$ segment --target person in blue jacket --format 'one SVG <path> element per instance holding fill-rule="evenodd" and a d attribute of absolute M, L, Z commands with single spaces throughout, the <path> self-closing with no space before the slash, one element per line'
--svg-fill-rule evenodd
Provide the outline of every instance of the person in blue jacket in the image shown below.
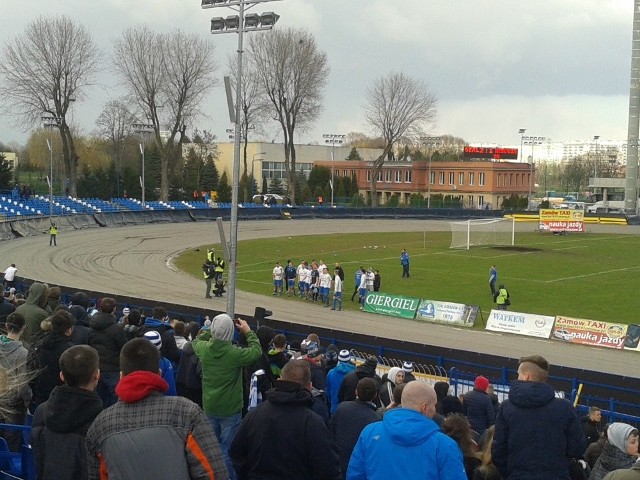
<path fill-rule="evenodd" d="M 414 381 L 406 385 L 402 394 L 402 408 L 397 408 L 386 412 L 382 421 L 370 424 L 364 428 L 352 453 L 346 476 L 346 480 L 385 480 L 392 479 L 431 480 L 466 480 L 467 476 L 465 472 L 461 450 L 453 439 L 444 434 L 432 418 L 435 414 L 436 394 L 433 387 L 423 382 Z"/>
<path fill-rule="evenodd" d="M 159 367 L 162 379 L 166 381 L 169 387 L 165 395 L 170 396 L 177 396 L 177 391 L 176 387 L 174 370 L 171 361 L 161 355 Z M 149 341 L 160 351 L 162 344 L 161 334 L 153 330 L 149 330 L 142 337 Z"/>
<path fill-rule="evenodd" d="M 330 403 L 330 414 L 333 415 L 337 409 L 339 404 L 338 395 L 341 383 L 347 374 L 355 371 L 355 365 L 351 363 L 351 353 L 346 349 L 340 351 L 338 355 L 338 362 L 336 366 L 327 373 L 325 391 L 327 397 Z"/>
<path fill-rule="evenodd" d="M 358 291 L 362 274 L 362 270 L 364 268 L 361 266 L 356 270 L 355 275 L 355 286 L 354 291 L 352 295 L 351 300 L 353 302 L 355 297 L 358 293 Z"/>
<path fill-rule="evenodd" d="M 410 274 L 409 273 L 410 260 L 408 252 L 404 248 L 401 253 L 400 260 L 400 262 L 402 266 L 402 278 L 409 278 Z"/>

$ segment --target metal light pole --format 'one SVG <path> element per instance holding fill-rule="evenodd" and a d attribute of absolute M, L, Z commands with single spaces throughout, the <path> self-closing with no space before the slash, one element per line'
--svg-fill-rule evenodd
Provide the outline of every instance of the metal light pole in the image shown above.
<path fill-rule="evenodd" d="M 232 184 L 232 202 L 230 215 L 231 219 L 229 254 L 229 268 L 227 288 L 227 306 L 226 313 L 233 318 L 235 314 L 235 301 L 237 268 L 238 220 L 239 186 L 240 172 L 240 147 L 241 135 L 242 73 L 243 33 L 248 32 L 272 29 L 279 17 L 272 12 L 265 12 L 261 15 L 255 14 L 249 14 L 245 16 L 245 5 L 247 10 L 258 4 L 280 0 L 234 0 L 228 1 L 222 0 L 201 0 L 201 7 L 205 9 L 210 8 L 227 7 L 237 11 L 238 15 L 227 16 L 226 18 L 216 17 L 211 19 L 211 34 L 230 33 L 238 33 L 237 51 L 235 112 L 231 120 L 235 125 L 233 137 L 234 143 L 234 154 Z M 233 112 L 231 106 L 229 112 Z"/>
<path fill-rule="evenodd" d="M 521 136 L 521 140 L 520 157 L 520 162 L 522 162 L 523 154 L 522 149 L 523 151 L 523 136 L 527 129 L 521 128 L 518 131 L 518 132 Z"/>
<path fill-rule="evenodd" d="M 334 169 L 335 153 L 335 149 L 336 145 L 342 145 L 346 136 L 339 134 L 323 134 L 323 138 L 325 139 L 325 143 L 332 146 L 331 163 L 331 178 L 330 182 L 331 190 L 331 207 L 335 206 L 334 205 Z"/>
<path fill-rule="evenodd" d="M 254 185 L 255 181 L 254 176 L 254 164 L 256 160 L 256 156 L 259 156 L 266 155 L 266 152 L 258 152 L 260 153 L 253 154 L 252 164 L 251 173 L 251 194 L 252 200 L 253 202 L 254 190 Z M 260 159 L 261 161 L 264 159 Z"/>
<path fill-rule="evenodd" d="M 153 125 L 149 124 L 142 123 L 138 123 L 133 125 L 135 132 L 141 135 L 142 140 L 139 144 L 139 148 L 141 153 L 142 161 L 140 184 L 141 186 L 141 201 L 143 208 L 145 205 L 145 159 L 146 135 L 153 132 Z"/>
<path fill-rule="evenodd" d="M 528 199 L 528 205 L 527 209 L 530 210 L 532 201 L 532 187 L 534 175 L 534 171 L 533 167 L 534 163 L 534 145 L 542 145 L 546 139 L 545 137 L 531 136 L 522 137 L 524 144 L 531 145 L 531 161 L 529 162 L 530 168 L 529 188 Z"/>
<path fill-rule="evenodd" d="M 431 175 L 432 159 L 435 152 L 434 149 L 442 144 L 442 140 L 441 137 L 420 137 L 420 140 L 424 142 L 424 145 L 431 149 L 431 153 L 429 157 L 428 168 L 428 177 L 427 181 L 428 189 L 427 208 L 431 209 L 430 208 L 431 186 Z"/>
<path fill-rule="evenodd" d="M 44 126 L 49 129 L 49 139 L 47 139 L 47 145 L 50 155 L 50 165 L 49 188 L 49 218 L 51 222 L 53 215 L 53 143 L 53 128 L 60 126 L 62 119 L 61 117 L 47 115 L 41 117 Z"/>
<path fill-rule="evenodd" d="M 595 150 L 594 171 L 594 178 L 598 178 L 598 139 L 601 137 L 598 135 L 594 135 L 593 139 L 595 142 Z"/>

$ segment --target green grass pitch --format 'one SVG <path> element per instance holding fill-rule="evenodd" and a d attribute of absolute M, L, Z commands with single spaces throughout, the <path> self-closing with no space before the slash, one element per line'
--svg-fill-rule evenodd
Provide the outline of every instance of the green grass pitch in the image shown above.
<path fill-rule="evenodd" d="M 589 233 L 555 236 L 543 232 L 516 233 L 516 247 L 475 247 L 468 250 L 449 249 L 451 232 L 423 232 L 391 233 L 368 232 L 359 234 L 317 235 L 243 241 L 239 243 L 237 277 L 238 289 L 268 295 L 272 293 L 271 273 L 276 261 L 284 263 L 290 258 L 296 267 L 301 260 L 322 260 L 331 268 L 337 261 L 345 268 L 344 309 L 357 309 L 358 304 L 349 300 L 354 287 L 354 272 L 360 266 L 380 270 L 383 292 L 480 306 L 486 317 L 494 306 L 488 283 L 490 265 L 495 264 L 498 271 L 498 283 L 504 283 L 510 293 L 512 304 L 509 310 L 554 316 L 559 315 L 622 323 L 637 323 L 640 310 L 640 296 L 637 291 L 640 281 L 640 239 L 633 235 L 596 234 Z M 197 250 L 193 249 L 183 252 L 176 260 L 177 267 L 200 279 L 207 245 Z M 403 247 L 411 254 L 411 279 L 402 279 L 399 257 Z M 291 297 L 290 301 L 304 303 L 301 299 Z M 318 304 L 308 308 L 324 308 Z"/>

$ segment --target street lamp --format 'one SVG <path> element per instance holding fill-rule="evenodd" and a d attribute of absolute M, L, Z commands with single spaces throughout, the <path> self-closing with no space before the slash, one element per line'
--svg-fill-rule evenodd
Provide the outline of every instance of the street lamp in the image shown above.
<path fill-rule="evenodd" d="M 266 155 L 266 152 L 261 152 L 253 154 L 252 164 L 251 173 L 251 194 L 252 200 L 253 202 L 254 190 L 254 182 L 255 184 L 254 176 L 254 164 L 256 160 L 256 156 L 259 156 Z M 264 159 L 258 159 L 261 161 Z"/>
<path fill-rule="evenodd" d="M 235 124 L 233 139 L 234 143 L 234 154 L 232 184 L 232 202 L 230 215 L 231 219 L 229 255 L 228 293 L 226 313 L 233 318 L 235 314 L 235 296 L 237 269 L 238 218 L 240 163 L 242 84 L 243 33 L 248 32 L 272 29 L 279 18 L 277 14 L 270 12 L 264 12 L 260 15 L 250 14 L 245 17 L 245 5 L 247 10 L 258 4 L 280 0 L 201 0 L 202 9 L 227 7 L 237 11 L 238 15 L 232 16 L 211 18 L 211 34 L 232 33 L 238 33 L 237 52 L 235 113 L 231 121 Z"/>
<path fill-rule="evenodd" d="M 531 209 L 532 197 L 533 168 L 534 162 L 534 145 L 542 145 L 546 138 L 537 136 L 525 136 L 521 138 L 526 145 L 531 145 L 531 161 L 529 162 L 530 168 L 529 188 L 528 199 L 528 209 Z"/>
<path fill-rule="evenodd" d="M 595 151 L 594 172 L 594 178 L 598 178 L 598 140 L 600 137 L 599 135 L 595 135 L 594 134 L 593 139 L 595 142 Z"/>
<path fill-rule="evenodd" d="M 52 146 L 53 138 L 53 128 L 61 126 L 62 118 L 56 116 L 46 115 L 41 117 L 44 127 L 49 128 L 49 139 L 47 139 L 47 145 L 50 155 L 50 164 L 49 189 L 49 217 L 51 222 L 53 214 L 53 144 Z"/>
<path fill-rule="evenodd" d="M 134 131 L 141 135 L 141 141 L 139 144 L 139 148 L 141 153 L 142 159 L 142 164 L 140 181 L 141 189 L 141 201 L 143 208 L 145 205 L 145 156 L 146 136 L 154 131 L 153 129 L 153 125 L 149 124 L 142 123 L 133 124 Z"/>
<path fill-rule="evenodd" d="M 527 129 L 521 128 L 518 130 L 518 132 L 521 136 L 521 140 L 520 157 L 520 162 L 522 162 L 522 158 L 523 154 L 522 149 L 523 151 L 523 136 Z"/>
<path fill-rule="evenodd" d="M 335 149 L 336 145 L 342 145 L 346 136 L 339 134 L 323 134 L 323 138 L 325 139 L 325 143 L 332 146 L 331 163 L 331 178 L 330 182 L 331 190 L 331 207 L 335 206 L 334 205 L 334 169 L 335 153 Z"/>
<path fill-rule="evenodd" d="M 442 145 L 442 141 L 441 137 L 420 137 L 420 139 L 424 145 L 431 149 L 431 153 L 429 157 L 428 168 L 428 189 L 427 208 L 431 209 L 430 208 L 431 186 L 431 173 L 432 159 L 435 152 L 435 148 Z"/>

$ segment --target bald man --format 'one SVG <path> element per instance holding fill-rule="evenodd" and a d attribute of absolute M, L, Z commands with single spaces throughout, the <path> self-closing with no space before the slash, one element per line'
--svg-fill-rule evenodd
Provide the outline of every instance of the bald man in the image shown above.
<path fill-rule="evenodd" d="M 390 478 L 406 478 L 414 480 L 467 480 L 461 452 L 455 441 L 443 433 L 432 418 L 436 412 L 435 406 L 437 399 L 434 388 L 423 382 L 415 381 L 407 384 L 402 392 L 401 407 L 386 412 L 382 421 L 371 424 L 364 428 L 352 453 L 346 476 L 346 480 L 386 480 Z"/>
<path fill-rule="evenodd" d="M 493 461 L 503 479 L 557 480 L 570 478 L 569 467 L 572 458 L 580 458 L 588 446 L 577 415 L 571 403 L 567 399 L 556 398 L 554 388 L 546 383 L 549 373 L 549 363 L 542 356 L 533 355 L 520 358 L 518 369 L 518 380 L 511 382 L 509 398 L 502 403 L 496 419 L 494 440 L 492 444 L 492 455 Z"/>

